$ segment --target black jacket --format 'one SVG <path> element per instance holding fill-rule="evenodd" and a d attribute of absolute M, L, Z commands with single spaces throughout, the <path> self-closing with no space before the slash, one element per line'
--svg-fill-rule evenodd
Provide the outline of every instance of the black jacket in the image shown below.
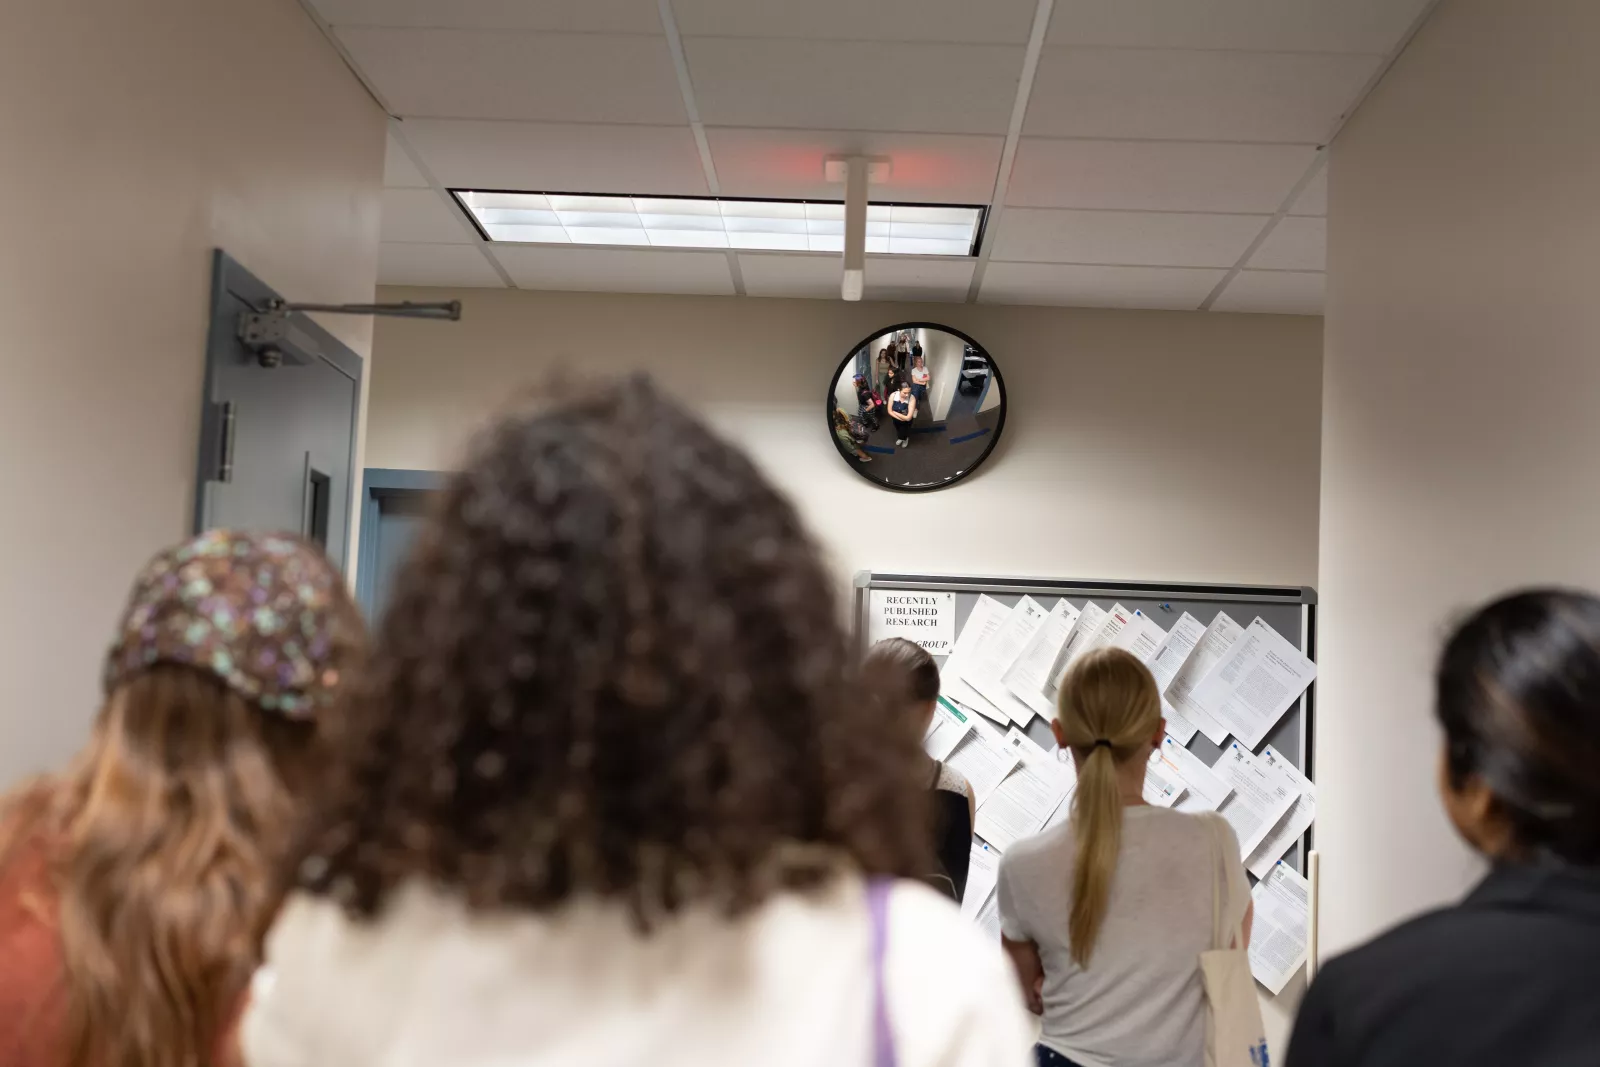
<path fill-rule="evenodd" d="M 1288 1067 L 1595 1067 L 1600 1064 L 1600 872 L 1552 865 L 1499 866 L 1460 905 L 1420 917 L 1329 963 L 1318 975 L 1301 1006 L 1286 1059 Z"/>

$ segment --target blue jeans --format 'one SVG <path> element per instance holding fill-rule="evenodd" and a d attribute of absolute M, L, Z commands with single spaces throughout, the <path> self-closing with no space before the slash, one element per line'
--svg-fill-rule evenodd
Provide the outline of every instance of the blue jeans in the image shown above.
<path fill-rule="evenodd" d="M 1078 1067 L 1075 1063 L 1058 1052 L 1040 1044 L 1035 1046 L 1035 1053 L 1036 1067 Z"/>
<path fill-rule="evenodd" d="M 912 384 L 912 395 L 917 399 L 919 412 L 926 406 L 927 398 L 927 385 Z"/>

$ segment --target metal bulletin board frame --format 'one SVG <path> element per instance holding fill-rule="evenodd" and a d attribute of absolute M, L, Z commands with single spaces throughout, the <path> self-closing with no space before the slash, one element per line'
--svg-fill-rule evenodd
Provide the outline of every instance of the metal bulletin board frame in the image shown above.
<path fill-rule="evenodd" d="M 1317 593 L 1307 587 L 937 575 L 862 571 L 853 580 L 852 626 L 858 654 L 865 648 L 872 591 L 955 592 L 957 633 L 980 595 L 988 595 L 1010 606 L 1027 594 L 1048 610 L 1063 596 L 1079 608 L 1089 599 L 1108 609 L 1114 603 L 1143 612 L 1167 629 L 1186 611 L 1206 625 L 1222 610 L 1245 627 L 1258 615 L 1315 662 Z M 1257 751 L 1270 743 L 1314 783 L 1314 740 L 1315 688 L 1314 682 L 1262 741 Z M 1304 874 L 1315 828 L 1314 824 L 1284 858 Z M 1188 747 L 1209 766 L 1221 756 L 1221 751 L 1199 732 Z M 1053 744 L 1046 721 L 1035 716 L 1025 732 L 1047 747 Z"/>

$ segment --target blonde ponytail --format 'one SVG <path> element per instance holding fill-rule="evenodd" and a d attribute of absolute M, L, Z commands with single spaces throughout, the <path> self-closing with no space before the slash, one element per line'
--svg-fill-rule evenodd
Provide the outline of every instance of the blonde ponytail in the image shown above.
<path fill-rule="evenodd" d="M 1131 654 L 1121 649 L 1100 649 L 1083 656 L 1068 672 L 1059 690 L 1057 721 L 1065 744 L 1083 757 L 1071 811 L 1076 847 L 1068 931 L 1073 959 L 1081 967 L 1088 967 L 1107 908 L 1120 849 L 1123 810 L 1116 770 L 1130 759 L 1146 760 L 1161 716 L 1159 692 L 1149 671 Z"/>

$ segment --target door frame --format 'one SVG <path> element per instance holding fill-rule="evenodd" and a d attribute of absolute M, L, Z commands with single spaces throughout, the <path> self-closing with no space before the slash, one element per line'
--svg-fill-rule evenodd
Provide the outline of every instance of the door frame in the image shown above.
<path fill-rule="evenodd" d="M 238 347 L 238 319 L 230 306 L 230 295 L 256 308 L 265 308 L 270 301 L 285 299 L 274 289 L 262 281 L 219 247 L 212 252 L 212 270 L 208 326 L 192 526 L 194 535 L 206 530 L 209 482 L 214 481 L 224 443 L 223 408 L 215 397 L 217 360 Z M 316 343 L 319 355 L 334 369 L 348 377 L 354 384 L 351 415 L 351 435 L 347 467 L 352 482 L 356 479 L 361 425 L 360 412 L 365 362 L 360 355 L 304 313 L 294 312 L 290 317 L 296 329 Z M 352 514 L 346 514 L 343 568 L 347 570 L 353 557 L 349 540 Z"/>
<path fill-rule="evenodd" d="M 356 559 L 356 601 L 368 618 L 372 621 L 376 592 L 375 580 L 376 564 L 380 549 L 382 507 L 385 500 L 426 495 L 442 490 L 451 476 L 449 472 L 426 470 L 383 468 L 366 468 L 363 472 L 360 512 L 359 540 Z"/>

